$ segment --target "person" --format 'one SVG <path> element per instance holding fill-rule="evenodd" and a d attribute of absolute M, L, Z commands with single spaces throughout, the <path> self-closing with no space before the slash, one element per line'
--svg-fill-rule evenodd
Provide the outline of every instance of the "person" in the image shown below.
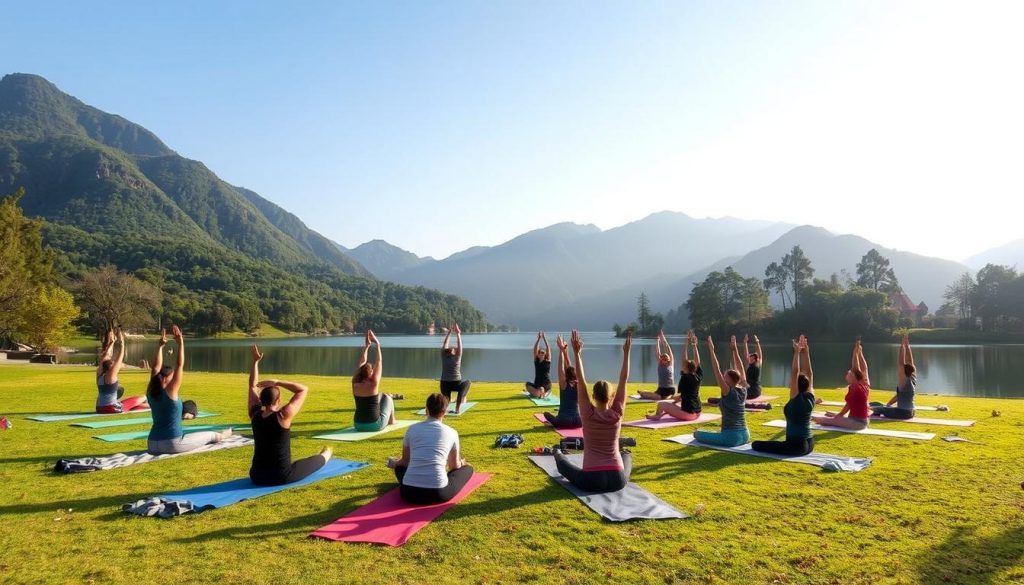
<path fill-rule="evenodd" d="M 674 357 L 670 345 L 665 336 L 663 331 L 660 331 L 656 341 L 655 351 L 658 362 L 657 370 L 658 382 L 658 387 L 654 392 L 644 391 L 639 392 L 640 398 L 646 400 L 666 400 L 673 396 L 676 392 L 675 386 L 673 381 L 674 373 Z"/>
<path fill-rule="evenodd" d="M 721 392 L 719 405 L 722 414 L 721 431 L 717 433 L 700 430 L 694 432 L 694 436 L 697 441 L 710 445 L 732 447 L 748 443 L 750 437 L 745 418 L 745 407 L 747 384 L 739 355 L 738 345 L 735 336 L 730 338 L 731 368 L 724 372 L 720 369 L 713 340 L 709 335 L 707 343 L 713 371 Z"/>
<path fill-rule="evenodd" d="M 762 388 L 760 383 L 760 379 L 763 357 L 761 346 L 757 335 L 753 335 L 756 353 L 749 353 L 749 335 L 745 334 L 743 340 L 744 352 L 747 363 L 746 372 L 746 378 L 748 386 L 747 393 L 747 400 L 752 400 L 760 397 L 762 393 Z"/>
<path fill-rule="evenodd" d="M 556 344 L 559 351 L 558 371 L 559 395 L 559 406 L 556 416 L 547 411 L 543 413 L 544 418 L 556 429 L 573 429 L 582 427 L 582 423 L 578 403 L 578 382 L 575 367 L 566 365 L 568 358 L 568 346 L 560 334 L 556 339 Z"/>
<path fill-rule="evenodd" d="M 700 386 L 702 382 L 703 374 L 700 364 L 700 360 L 697 337 L 691 329 L 687 334 L 681 348 L 681 353 L 683 357 L 683 365 L 681 370 L 678 391 L 670 400 L 662 400 L 657 403 L 655 412 L 645 415 L 650 420 L 659 420 L 665 415 L 684 421 L 696 420 L 700 416 L 702 409 L 700 394 Z M 693 358 L 689 355 L 692 348 Z"/>
<path fill-rule="evenodd" d="M 247 411 L 250 419 L 254 442 L 254 451 L 249 475 L 252 482 L 258 485 L 281 485 L 302 480 L 323 467 L 332 456 L 332 449 L 325 447 L 316 455 L 292 463 L 290 444 L 290 427 L 305 401 L 309 391 L 305 385 L 282 380 L 259 380 L 258 364 L 264 357 L 255 344 L 251 348 L 252 361 L 249 378 Z M 293 393 L 291 399 L 282 408 L 280 387 Z"/>
<path fill-rule="evenodd" d="M 899 351 L 897 371 L 898 375 L 898 384 L 895 395 L 884 405 L 878 402 L 870 403 L 874 415 L 899 420 L 906 420 L 912 418 L 916 415 L 914 401 L 916 390 L 916 369 L 909 340 L 909 336 L 905 334 L 902 339 Z"/>
<path fill-rule="evenodd" d="M 125 353 L 125 337 L 123 332 L 119 329 L 117 333 L 117 340 L 119 347 L 115 358 L 113 351 L 115 343 L 113 330 L 108 331 L 104 341 L 104 347 L 101 354 L 101 359 L 96 372 L 96 381 L 98 392 L 95 408 L 97 413 L 106 414 L 114 414 L 134 410 L 140 410 L 148 408 L 146 396 L 134 396 L 122 399 L 125 389 L 119 384 L 118 375 L 124 363 Z"/>
<path fill-rule="evenodd" d="M 750 447 L 756 451 L 785 455 L 802 456 L 811 453 L 814 448 L 814 439 L 810 427 L 811 416 L 816 403 L 813 388 L 813 374 L 808 341 L 802 334 L 799 339 L 793 342 L 793 352 L 790 382 L 790 398 L 784 408 L 786 423 L 786 441 L 754 441 Z"/>
<path fill-rule="evenodd" d="M 538 331 L 537 338 L 533 348 L 533 353 L 535 373 L 533 382 L 525 382 L 525 391 L 532 397 L 539 398 L 543 398 L 550 395 L 552 386 L 550 375 L 551 361 L 550 348 L 545 335 L 544 331 Z M 539 349 L 542 342 L 544 346 L 543 350 Z"/>
<path fill-rule="evenodd" d="M 447 502 L 456 496 L 473 476 L 474 470 L 461 456 L 458 432 L 443 423 L 449 404 L 448 398 L 439 392 L 429 395 L 426 401 L 426 419 L 409 427 L 403 440 L 403 449 L 401 458 L 397 460 L 389 459 L 388 466 L 393 468 L 399 484 L 399 494 L 404 501 L 417 505 L 426 505 Z"/>
<path fill-rule="evenodd" d="M 582 356 L 583 341 L 577 330 L 572 330 L 571 341 L 575 358 L 580 413 L 584 438 L 582 466 L 578 466 L 568 460 L 562 450 L 555 450 L 554 455 L 557 469 L 564 478 L 582 490 L 594 493 L 614 492 L 623 489 L 628 483 L 632 466 L 631 453 L 620 453 L 619 439 L 626 398 L 626 387 L 629 375 L 629 360 L 632 337 L 631 332 L 627 334 L 623 347 L 623 358 L 618 384 L 614 396 L 610 396 L 610 383 L 602 379 L 594 383 L 592 394 L 588 394 Z"/>
<path fill-rule="evenodd" d="M 383 372 L 381 344 L 373 331 L 368 329 L 364 337 L 364 348 L 356 371 L 352 379 L 352 391 L 355 403 L 353 426 L 357 432 L 375 432 L 395 423 L 395 409 L 392 397 L 379 391 L 379 387 Z M 368 362 L 368 353 L 371 345 L 376 345 L 376 364 Z"/>
<path fill-rule="evenodd" d="M 453 323 L 444 337 L 442 351 L 442 374 L 440 380 L 440 391 L 450 402 L 453 392 L 457 395 L 456 405 L 454 410 L 455 414 L 459 413 L 466 400 L 471 383 L 468 379 L 463 381 L 461 371 L 461 361 L 463 353 L 461 330 L 457 323 Z M 450 336 L 454 331 L 456 335 L 456 347 L 452 348 L 448 346 Z"/>
<path fill-rule="evenodd" d="M 221 432 L 198 432 L 185 434 L 182 427 L 183 411 L 183 404 L 179 396 L 179 391 L 182 383 L 185 355 L 185 345 L 182 332 L 175 324 L 172 328 L 172 334 L 178 346 L 176 367 L 163 368 L 163 349 L 167 342 L 166 330 L 162 330 L 155 357 L 147 390 L 147 400 L 150 406 L 153 424 L 148 437 L 148 452 L 153 455 L 184 453 L 208 444 L 222 441 L 233 434 L 231 428 Z"/>
<path fill-rule="evenodd" d="M 859 337 L 855 341 L 851 362 L 851 367 L 846 374 L 846 380 L 849 386 L 845 399 L 845 404 L 840 413 L 826 412 L 824 416 L 814 416 L 813 420 L 821 425 L 841 427 L 856 430 L 867 428 L 869 420 L 869 403 L 870 381 L 868 365 L 864 357 L 861 341 Z"/>

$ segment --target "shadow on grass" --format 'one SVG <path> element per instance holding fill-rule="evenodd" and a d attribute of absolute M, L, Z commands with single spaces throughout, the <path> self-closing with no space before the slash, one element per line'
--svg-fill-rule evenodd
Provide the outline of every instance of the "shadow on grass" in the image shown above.
<path fill-rule="evenodd" d="M 148 494 L 128 493 L 121 495 L 72 500 L 73 499 L 50 502 L 18 504 L 7 506 L 0 506 L 0 515 L 13 514 L 25 514 L 41 512 L 56 512 L 71 509 L 76 512 L 85 511 L 90 511 L 103 508 L 120 510 L 121 505 L 147 497 Z"/>
<path fill-rule="evenodd" d="M 574 499 L 574 496 L 559 486 L 552 484 L 537 489 L 531 492 L 525 492 L 510 496 L 497 498 L 484 496 L 477 500 L 469 502 L 462 502 L 446 511 L 437 521 L 441 522 L 454 521 L 471 516 L 480 515 L 491 515 L 529 505 L 547 502 L 556 499 L 561 499 L 556 494 L 561 491 L 568 499 Z"/>
<path fill-rule="evenodd" d="M 1020 578 L 1024 572 L 1020 567 L 1024 556 L 1024 526 L 1016 526 L 990 537 L 974 537 L 974 528 L 956 527 L 945 541 L 922 554 L 918 560 L 918 571 L 922 585 L 934 585 L 950 583 L 983 585 L 995 582 L 997 576 L 1008 568 L 1017 567 L 1019 572 L 1015 577 Z"/>

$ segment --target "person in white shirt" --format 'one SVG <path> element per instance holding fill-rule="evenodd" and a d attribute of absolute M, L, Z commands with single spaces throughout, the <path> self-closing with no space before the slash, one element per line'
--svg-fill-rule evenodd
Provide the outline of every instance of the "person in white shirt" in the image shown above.
<path fill-rule="evenodd" d="M 447 502 L 459 493 L 473 475 L 473 468 L 461 457 L 458 432 L 441 421 L 447 412 L 449 401 L 443 394 L 435 393 L 426 398 L 427 419 L 409 427 L 403 441 L 402 459 L 389 461 L 389 467 L 393 467 L 400 486 L 400 496 L 408 503 L 422 505 Z"/>

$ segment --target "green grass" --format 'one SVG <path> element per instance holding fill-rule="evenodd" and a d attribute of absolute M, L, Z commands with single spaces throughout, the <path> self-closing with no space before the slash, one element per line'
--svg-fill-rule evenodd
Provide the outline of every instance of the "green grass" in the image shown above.
<path fill-rule="evenodd" d="M 925 583 L 986 584 L 1024 582 L 1024 494 L 1021 490 L 1024 401 L 921 396 L 921 404 L 949 403 L 953 411 L 929 416 L 978 419 L 976 427 L 964 429 L 888 423 L 891 428 L 961 434 L 982 444 L 913 441 L 842 434 L 818 434 L 820 452 L 878 458 L 865 472 L 832 474 L 814 468 L 676 445 L 659 439 L 694 429 L 628 430 L 636 439 L 634 481 L 684 511 L 704 510 L 690 520 L 612 524 L 601 520 L 526 460 L 524 450 L 495 450 L 489 445 L 501 432 L 522 432 L 528 446 L 551 444 L 558 436 L 540 427 L 530 415 L 539 410 L 520 396 L 517 384 L 474 384 L 470 397 L 480 403 L 465 416 L 448 420 L 460 432 L 466 458 L 494 478 L 399 548 L 309 540 L 306 535 L 395 486 L 383 459 L 399 453 L 401 432 L 356 443 L 332 443 L 337 457 L 372 462 L 366 470 L 217 510 L 166 521 L 122 515 L 119 505 L 137 498 L 246 476 L 251 449 L 233 449 L 83 475 L 58 475 L 50 471 L 57 457 L 95 455 L 145 447 L 142 441 L 113 445 L 91 439 L 92 430 L 23 420 L 25 414 L 89 409 L 93 402 L 92 369 L 0 365 L 0 392 L 14 428 L 0 432 L 0 572 L 9 582 L 162 583 L 600 583 Z M 348 378 L 297 376 L 313 390 L 293 429 L 293 456 L 313 454 L 323 443 L 310 437 L 350 425 L 352 405 Z M 188 373 L 184 394 L 223 416 L 206 421 L 238 421 L 245 405 L 245 374 Z M 437 382 L 385 379 L 384 390 L 406 394 L 398 415 L 409 418 Z M 777 435 L 759 423 L 782 415 L 779 411 L 749 417 L 755 439 Z M 129 393 L 142 392 L 146 373 L 133 371 L 121 374 Z M 650 405 L 630 404 L 626 418 L 638 418 Z M 819 392 L 825 399 L 839 399 L 840 391 Z"/>

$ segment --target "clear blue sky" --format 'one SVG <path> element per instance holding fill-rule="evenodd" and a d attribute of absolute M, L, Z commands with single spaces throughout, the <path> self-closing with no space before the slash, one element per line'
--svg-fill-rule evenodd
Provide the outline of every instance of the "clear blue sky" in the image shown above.
<path fill-rule="evenodd" d="M 820 225 L 841 233 L 856 232 L 884 245 L 956 259 L 1024 235 L 1018 213 L 991 213 L 1011 201 L 1019 210 L 1024 152 L 1022 8 L 1017 3 L 772 2 L 124 2 L 35 2 L 9 3 L 4 9 L 5 31 L 0 41 L 0 72 L 39 73 L 86 102 L 150 128 L 183 156 L 201 160 L 227 181 L 252 189 L 299 215 L 307 224 L 348 247 L 378 237 L 419 253 L 441 257 L 472 245 L 498 243 L 524 231 L 564 220 L 610 227 L 668 208 L 700 217 L 725 215 Z"/>

